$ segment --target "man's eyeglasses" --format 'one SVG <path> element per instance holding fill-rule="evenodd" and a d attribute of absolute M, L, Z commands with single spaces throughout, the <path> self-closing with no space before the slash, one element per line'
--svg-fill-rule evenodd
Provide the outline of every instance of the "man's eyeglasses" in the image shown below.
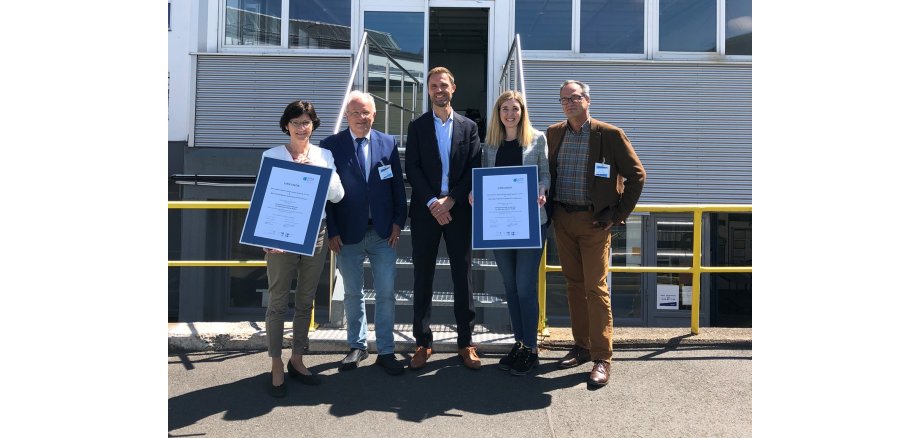
<path fill-rule="evenodd" d="M 290 121 L 289 123 L 293 125 L 294 127 L 299 128 L 304 128 L 308 126 L 312 126 L 314 122 L 310 121 L 305 121 L 301 122 L 297 121 Z"/>
<path fill-rule="evenodd" d="M 351 117 L 358 118 L 358 117 L 363 118 L 368 118 L 371 116 L 371 112 L 367 111 L 357 112 L 359 111 L 352 111 L 354 112 L 350 112 L 347 114 Z"/>
<path fill-rule="evenodd" d="M 572 102 L 578 103 L 584 100 L 584 96 L 578 95 L 577 94 L 566 98 L 567 97 L 560 97 L 559 99 L 559 103 L 564 105 L 567 103 L 574 103 Z"/>

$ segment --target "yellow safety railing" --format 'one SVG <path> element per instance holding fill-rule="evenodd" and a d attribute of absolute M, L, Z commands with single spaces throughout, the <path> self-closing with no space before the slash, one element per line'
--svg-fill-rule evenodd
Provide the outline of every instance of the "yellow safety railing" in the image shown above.
<path fill-rule="evenodd" d="M 168 267 L 266 267 L 268 263 L 264 260 L 183 260 L 179 261 L 169 260 Z M 169 201 L 168 204 L 169 209 L 249 209 L 250 201 Z M 333 252 L 329 250 L 330 262 L 330 279 L 329 284 L 331 288 L 334 281 L 335 261 Z M 316 330 L 319 326 L 315 322 L 315 305 L 311 314 L 310 325 L 311 330 Z M 330 301 L 332 295 L 330 289 Z"/>
<path fill-rule="evenodd" d="M 692 274 L 691 334 L 699 334 L 700 292 L 701 273 L 752 273 L 752 266 L 725 266 L 715 267 L 701 265 L 702 244 L 702 216 L 704 212 L 752 212 L 752 204 L 714 204 L 710 205 L 692 204 L 638 204 L 634 212 L 667 213 L 693 213 L 693 247 L 691 267 L 655 267 L 633 266 L 610 266 L 607 272 L 628 273 L 661 273 Z M 538 331 L 545 334 L 548 328 L 546 324 L 546 272 L 562 272 L 562 266 L 546 264 L 546 250 L 544 250 L 541 262 L 538 284 L 539 304 Z M 233 260 L 215 261 L 209 260 L 201 261 L 189 260 L 177 261 L 169 260 L 168 267 L 264 267 L 267 263 L 263 260 Z M 169 201 L 169 209 L 248 209 L 250 201 Z M 330 288 L 334 281 L 335 254 L 330 251 Z M 311 327 L 317 327 L 311 314 Z"/>
<path fill-rule="evenodd" d="M 715 204 L 711 205 L 689 204 L 639 204 L 633 211 L 637 212 L 672 213 L 693 213 L 693 242 L 692 267 L 672 267 L 612 266 L 608 268 L 608 272 L 631 273 L 692 273 L 691 335 L 699 334 L 700 290 L 701 273 L 752 273 L 752 267 L 725 266 L 719 267 L 701 266 L 702 242 L 702 216 L 704 212 L 752 212 L 752 205 L 746 204 Z M 544 250 L 541 262 L 538 286 L 539 313 L 538 322 L 538 332 L 547 334 L 546 315 L 546 272 L 562 272 L 562 266 L 546 264 L 546 250 Z"/>

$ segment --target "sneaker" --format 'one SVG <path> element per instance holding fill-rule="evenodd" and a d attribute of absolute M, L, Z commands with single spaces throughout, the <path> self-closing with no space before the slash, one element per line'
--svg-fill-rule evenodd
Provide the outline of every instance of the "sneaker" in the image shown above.
<path fill-rule="evenodd" d="M 537 352 L 523 345 L 515 361 L 511 366 L 510 373 L 514 375 L 523 376 L 534 370 L 535 366 L 537 365 L 539 360 Z"/>
<path fill-rule="evenodd" d="M 510 352 L 502 358 L 500 360 L 498 366 L 499 369 L 505 371 L 509 370 L 516 359 L 516 357 L 520 350 L 523 345 L 519 340 L 513 346 Z"/>

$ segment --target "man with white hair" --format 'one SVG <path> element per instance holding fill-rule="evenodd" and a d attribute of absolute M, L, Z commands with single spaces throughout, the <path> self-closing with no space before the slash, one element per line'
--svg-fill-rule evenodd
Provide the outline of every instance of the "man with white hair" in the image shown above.
<path fill-rule="evenodd" d="M 339 371 L 354 370 L 360 362 L 368 357 L 367 322 L 363 289 L 364 278 L 363 263 L 365 256 L 370 260 L 375 294 L 375 328 L 377 348 L 376 364 L 392 375 L 402 374 L 405 366 L 395 358 L 393 329 L 395 313 L 396 246 L 407 217 L 406 195 L 403 173 L 394 137 L 372 129 L 376 111 L 373 97 L 365 92 L 353 91 L 348 95 L 346 110 L 348 128 L 323 140 L 319 146 L 331 150 L 346 196 L 337 204 L 327 203 L 326 207 L 329 248 L 337 254 L 344 282 L 344 302 L 348 340 L 351 349 L 342 361 Z"/>

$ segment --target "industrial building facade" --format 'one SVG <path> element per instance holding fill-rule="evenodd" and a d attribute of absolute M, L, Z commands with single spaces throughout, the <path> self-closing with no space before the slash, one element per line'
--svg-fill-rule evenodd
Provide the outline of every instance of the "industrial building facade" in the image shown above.
<path fill-rule="evenodd" d="M 244 181 L 255 175 L 262 150 L 288 142 L 276 124 L 286 103 L 303 98 L 314 103 L 322 123 L 313 135 L 313 144 L 332 134 L 358 47 L 365 32 L 422 82 L 429 67 L 447 66 L 456 76 L 455 111 L 487 121 L 515 35 L 520 36 L 526 97 L 534 126 L 541 130 L 565 118 L 557 100 L 561 81 L 575 78 L 591 85 L 591 116 L 625 129 L 649 176 L 639 204 L 752 204 L 752 0 L 386 0 L 174 0 L 169 2 L 169 200 L 250 200 L 252 186 Z M 266 287 L 265 268 L 182 268 L 170 268 L 169 316 L 172 321 L 260 320 L 264 315 L 262 293 Z M 689 278 L 688 274 L 612 274 L 611 281 L 615 325 L 648 326 L 689 326 Z M 614 233 L 611 258 L 616 266 L 689 266 L 692 249 L 691 214 L 634 214 Z M 170 211 L 170 260 L 261 259 L 260 249 L 238 244 L 245 210 Z M 751 326 L 751 278 L 749 274 L 705 274 L 702 279 L 701 326 Z M 751 214 L 715 213 L 704 216 L 703 265 L 751 266 Z M 475 251 L 474 286 L 498 301 L 483 300 L 479 317 L 501 322 L 501 281 L 487 251 Z M 549 325 L 568 325 L 563 275 L 548 273 L 547 314 Z M 379 101 L 375 127 L 403 139 L 399 126 L 409 124 L 411 113 L 386 110 Z M 320 283 L 317 301 L 317 321 L 336 320 L 330 281 Z M 410 263 L 398 273 L 397 289 L 412 289 Z M 412 100 L 416 115 L 428 109 L 424 87 Z M 660 306 L 660 296 L 675 293 L 680 297 L 677 308 Z M 548 245 L 548 264 L 558 264 L 551 232 Z M 400 305 L 396 317 L 411 322 L 411 307 Z M 401 257 L 412 253 L 409 241 L 398 252 Z M 382 100 L 386 90 L 368 89 Z"/>

